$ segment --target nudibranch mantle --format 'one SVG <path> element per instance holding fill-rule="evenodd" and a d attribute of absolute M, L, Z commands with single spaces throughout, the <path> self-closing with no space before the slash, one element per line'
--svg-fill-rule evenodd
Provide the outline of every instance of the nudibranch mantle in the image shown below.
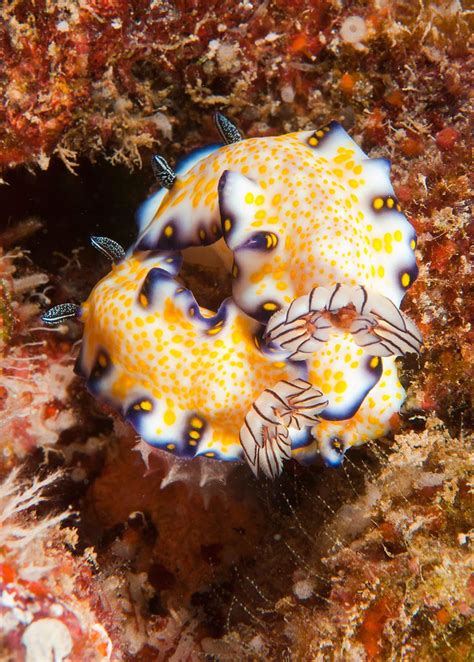
<path fill-rule="evenodd" d="M 185 247 L 213 243 L 223 235 L 234 256 L 234 300 L 251 316 L 265 323 L 274 311 L 289 305 L 294 298 L 307 293 L 316 285 L 330 286 L 336 283 L 363 285 L 386 296 L 398 305 L 417 274 L 414 251 L 416 239 L 414 229 L 402 213 L 389 178 L 389 163 L 384 159 L 369 159 L 339 124 L 333 123 L 316 131 L 305 131 L 274 137 L 252 138 L 215 149 L 177 178 L 176 183 L 144 221 L 136 246 L 143 250 L 179 250 Z"/>
<path fill-rule="evenodd" d="M 404 294 L 416 277 L 415 232 L 400 208 L 389 179 L 389 163 L 383 159 L 369 159 L 337 122 L 317 130 L 244 140 L 230 122 L 220 115 L 217 122 L 226 145 L 206 147 L 189 156 L 175 172 L 162 157 L 154 156 L 153 169 L 163 188 L 142 205 L 138 213 L 139 237 L 127 254 L 111 239 L 93 237 L 93 244 L 116 262 L 110 274 L 99 282 L 82 308 L 65 303 L 42 316 L 49 324 L 78 313 L 84 323 L 83 345 L 77 366 L 91 391 L 119 410 L 149 444 L 181 456 L 237 460 L 243 455 L 253 470 L 274 477 L 290 457 L 309 464 L 320 454 L 329 465 L 340 465 L 346 450 L 386 433 L 406 394 L 398 380 L 395 356 L 420 350 L 421 338 L 413 322 L 398 309 Z M 224 301 L 216 313 L 200 307 L 191 292 L 178 281 L 183 249 L 211 245 L 232 267 L 232 298 Z"/>
<path fill-rule="evenodd" d="M 135 428 L 142 438 L 155 447 L 186 457 L 199 455 L 228 460 L 240 459 L 242 451 L 238 432 L 247 413 L 268 385 L 274 386 L 283 380 L 293 381 L 308 376 L 304 362 L 287 362 L 282 359 L 282 352 L 261 351 L 254 342 L 261 326 L 245 314 L 229 299 L 224 301 L 216 313 L 199 307 L 192 293 L 174 278 L 179 261 L 172 254 L 140 253 L 132 255 L 113 267 L 112 271 L 96 285 L 81 310 L 84 332 L 81 350 L 76 369 L 86 380 L 90 391 L 116 408 Z"/>

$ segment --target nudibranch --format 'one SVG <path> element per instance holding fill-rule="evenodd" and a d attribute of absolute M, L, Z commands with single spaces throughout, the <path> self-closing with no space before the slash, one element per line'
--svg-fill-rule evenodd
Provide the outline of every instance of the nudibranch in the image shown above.
<path fill-rule="evenodd" d="M 279 453 L 270 453 L 271 444 L 263 448 L 259 464 L 268 474 L 280 472 L 282 458 L 291 458 L 291 442 L 287 428 L 296 428 L 296 442 L 308 443 L 308 426 L 319 421 L 318 414 L 327 404 L 327 398 L 304 379 L 308 371 L 303 362 L 282 361 L 281 352 L 260 348 L 256 340 L 261 333 L 261 325 L 241 311 L 231 299 L 225 300 L 216 313 L 200 307 L 191 292 L 175 279 L 181 261 L 178 254 L 137 252 L 115 264 L 111 272 L 96 285 L 88 299 L 78 311 L 71 308 L 70 313 L 78 315 L 84 324 L 84 333 L 76 371 L 85 378 L 88 389 L 120 412 L 148 444 L 183 457 L 203 456 L 224 460 L 238 460 L 242 453 L 239 431 L 247 415 L 247 436 L 262 434 L 273 436 Z M 109 251 L 115 242 L 101 237 L 92 237 L 95 246 Z M 245 433 L 241 444 L 252 452 L 251 441 L 245 442 Z M 65 317 L 66 310 L 55 311 Z M 50 314 L 46 321 L 55 321 Z"/>
<path fill-rule="evenodd" d="M 84 305 L 60 304 L 43 315 L 44 322 L 55 323 L 76 315 L 84 321 L 84 337 L 78 367 L 91 391 L 117 408 L 149 444 L 185 457 L 203 456 L 235 461 L 243 455 L 254 471 L 275 477 L 290 456 L 306 464 L 320 455 L 331 466 L 340 464 L 347 449 L 386 434 L 406 395 L 397 377 L 396 356 L 421 350 L 421 337 L 414 323 L 399 309 L 400 301 L 417 276 L 415 231 L 402 212 L 389 180 L 389 163 L 383 159 L 369 159 L 338 123 L 315 130 L 243 140 L 236 127 L 218 112 L 215 122 L 225 143 L 198 150 L 173 170 L 162 156 L 153 156 L 153 170 L 162 188 L 141 206 L 138 214 L 139 236 L 127 254 L 112 240 L 96 236 L 91 242 L 114 262 L 111 273 L 98 283 Z M 224 301 L 216 313 L 199 307 L 192 293 L 180 284 L 179 273 L 183 249 L 209 245 L 230 264 L 233 297 Z"/>

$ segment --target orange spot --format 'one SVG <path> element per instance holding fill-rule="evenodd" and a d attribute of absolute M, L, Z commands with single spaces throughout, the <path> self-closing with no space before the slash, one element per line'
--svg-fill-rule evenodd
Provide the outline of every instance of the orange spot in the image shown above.
<path fill-rule="evenodd" d="M 401 429 L 401 418 L 399 414 L 397 413 L 392 414 L 392 415 L 389 420 L 390 428 L 396 432 L 397 431 Z"/>
<path fill-rule="evenodd" d="M 440 608 L 436 613 L 436 618 L 438 622 L 444 625 L 446 625 L 451 621 L 451 617 L 449 613 L 445 608 Z"/>
<path fill-rule="evenodd" d="M 393 107 L 402 108 L 404 102 L 402 93 L 399 89 L 395 89 L 388 93 L 385 97 L 386 103 Z"/>
<path fill-rule="evenodd" d="M 346 72 L 341 78 L 339 84 L 341 91 L 348 95 L 352 94 L 356 83 L 356 80 L 354 76 Z"/>
<path fill-rule="evenodd" d="M 390 618 L 395 616 L 395 605 L 390 601 L 388 597 L 384 597 L 371 605 L 367 610 L 358 634 L 358 638 L 363 644 L 367 654 L 368 660 L 372 660 L 381 654 L 382 647 L 382 637 L 386 621 Z"/>
<path fill-rule="evenodd" d="M 448 150 L 453 149 L 461 134 L 456 130 L 450 127 L 446 127 L 440 131 L 436 135 L 436 143 L 439 148 L 444 150 Z"/>
<path fill-rule="evenodd" d="M 394 526 L 391 522 L 382 522 L 378 528 L 385 542 L 396 542 L 398 537 L 396 530 Z"/>
<path fill-rule="evenodd" d="M 175 416 L 174 412 L 169 409 L 165 411 L 163 418 L 165 423 L 169 426 L 173 425 L 176 420 L 176 416 Z"/>
<path fill-rule="evenodd" d="M 13 582 L 16 578 L 16 574 L 15 570 L 13 566 L 7 563 L 0 563 L 0 576 L 5 584 Z"/>
<path fill-rule="evenodd" d="M 416 138 L 408 137 L 401 143 L 401 149 L 404 154 L 408 157 L 412 158 L 421 155 L 424 151 L 424 144 L 421 138 L 417 137 Z"/>
<path fill-rule="evenodd" d="M 292 53 L 304 52 L 308 47 L 308 37 L 305 33 L 300 33 L 292 40 L 289 46 L 288 50 Z"/>
<path fill-rule="evenodd" d="M 59 409 L 54 403 L 50 403 L 45 406 L 43 414 L 43 417 L 47 420 L 51 418 L 55 418 L 58 414 L 59 413 Z"/>
<path fill-rule="evenodd" d="M 100 642 L 96 647 L 98 654 L 105 658 L 107 654 L 108 646 L 107 642 Z"/>

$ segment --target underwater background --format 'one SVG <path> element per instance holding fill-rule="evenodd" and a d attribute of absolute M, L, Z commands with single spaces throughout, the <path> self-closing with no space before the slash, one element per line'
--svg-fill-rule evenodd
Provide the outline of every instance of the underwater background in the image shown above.
<path fill-rule="evenodd" d="M 221 3 L 213 0 L 7 0 L 0 11 L 0 660 L 31 662 L 117 660 L 143 661 L 324 660 L 447 660 L 456 662 L 471 659 L 473 602 L 472 523 L 472 213 L 470 117 L 472 13 L 460 2 L 268 0 Z M 233 120 L 246 138 L 315 129 L 336 119 L 371 158 L 390 158 L 394 191 L 418 236 L 416 251 L 419 275 L 401 306 L 423 332 L 423 353 L 397 360 L 407 398 L 389 436 L 351 450 L 340 468 L 289 463 L 278 480 L 256 479 L 245 464 L 177 460 L 168 454 L 153 454 L 122 419 L 91 396 L 73 370 L 82 330 L 77 321 L 48 330 L 39 318 L 47 307 L 65 301 L 82 302 L 110 266 L 90 248 L 89 236 L 106 234 L 127 247 L 136 239 L 135 210 L 156 187 L 149 159 L 157 151 L 173 163 L 196 147 L 220 140 L 211 117 L 217 109 Z M 185 267 L 182 278 L 201 304 L 215 310 L 232 289 L 229 277 L 219 266 L 193 264 Z"/>

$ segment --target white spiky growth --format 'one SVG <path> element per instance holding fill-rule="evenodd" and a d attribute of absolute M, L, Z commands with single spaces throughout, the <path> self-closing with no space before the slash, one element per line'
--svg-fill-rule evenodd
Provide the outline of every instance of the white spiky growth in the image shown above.
<path fill-rule="evenodd" d="M 166 452 L 154 447 L 139 438 L 133 450 L 139 452 L 146 467 L 145 476 L 157 472 L 159 468 L 153 469 L 150 462 L 151 457 L 159 458 L 160 462 L 159 471 L 166 470 L 161 482 L 161 490 L 173 484 L 183 483 L 191 492 L 201 494 L 204 506 L 208 508 L 211 497 L 216 493 L 225 498 L 225 488 L 229 475 L 237 468 L 238 464 L 217 461 L 203 457 L 185 459 L 175 457 Z"/>
<path fill-rule="evenodd" d="M 19 519 L 24 513 L 32 508 L 37 507 L 46 499 L 45 491 L 59 480 L 62 474 L 58 472 L 50 474 L 43 479 L 35 478 L 29 486 L 20 480 L 20 468 L 15 468 L 0 486 L 0 547 L 16 552 L 21 563 L 26 555 L 31 559 L 32 555 L 31 547 L 34 543 L 43 541 L 52 529 L 70 515 L 68 511 L 40 519 L 36 519 L 28 524 Z"/>

